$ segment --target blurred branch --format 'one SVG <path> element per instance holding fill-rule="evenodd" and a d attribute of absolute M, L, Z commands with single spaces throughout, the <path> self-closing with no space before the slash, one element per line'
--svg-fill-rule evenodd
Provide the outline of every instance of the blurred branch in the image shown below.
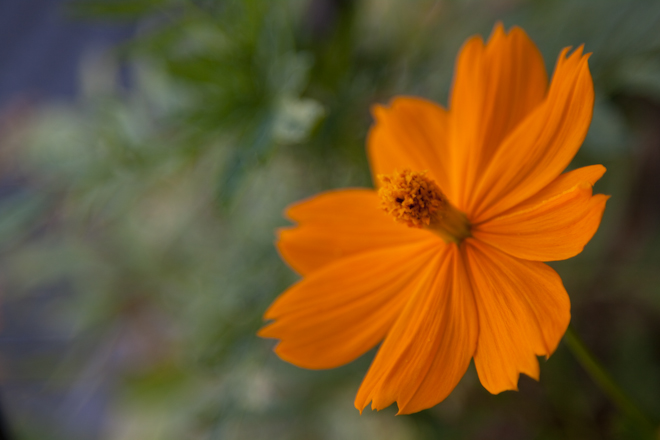
<path fill-rule="evenodd" d="M 570 325 L 566 332 L 563 340 L 567 346 L 582 366 L 601 389 L 619 409 L 627 417 L 636 423 L 636 427 L 646 436 L 650 439 L 655 438 L 660 434 L 660 430 L 657 425 L 650 420 L 635 404 L 618 385 L 604 368 L 600 364 L 578 336 Z"/>

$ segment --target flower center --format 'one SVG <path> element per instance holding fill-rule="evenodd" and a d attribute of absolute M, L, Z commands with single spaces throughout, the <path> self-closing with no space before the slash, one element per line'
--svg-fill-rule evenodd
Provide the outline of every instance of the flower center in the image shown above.
<path fill-rule="evenodd" d="M 412 227 L 429 229 L 440 236 L 445 242 L 461 244 L 462 240 L 470 236 L 470 225 L 465 214 L 459 211 L 451 205 L 436 183 L 426 176 L 426 171 L 416 172 L 405 170 L 401 172 L 396 171 L 389 175 L 377 175 L 382 183 L 379 193 L 381 201 L 381 207 L 397 221 Z"/>

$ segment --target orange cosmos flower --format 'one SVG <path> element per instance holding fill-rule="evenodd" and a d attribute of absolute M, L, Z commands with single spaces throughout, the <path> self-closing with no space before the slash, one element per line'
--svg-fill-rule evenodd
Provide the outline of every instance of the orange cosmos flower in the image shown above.
<path fill-rule="evenodd" d="M 581 47 L 569 54 L 569 47 L 560 53 L 549 88 L 542 56 L 523 30 L 515 27 L 507 34 L 499 23 L 486 45 L 478 35 L 468 40 L 460 51 L 448 110 L 420 98 L 398 97 L 388 107 L 376 106 L 373 111 L 376 121 L 368 136 L 368 156 L 380 190 L 351 189 L 328 192 L 289 207 L 286 214 L 299 225 L 280 231 L 277 245 L 283 258 L 304 278 L 276 299 L 264 316 L 271 322 L 258 334 L 280 340 L 274 351 L 284 360 L 312 370 L 345 365 L 383 341 L 358 392 L 354 405 L 361 411 L 372 401 L 372 408 L 381 409 L 397 401 L 400 413 L 413 413 L 439 403 L 453 390 L 473 358 L 482 385 L 492 393 L 516 389 L 520 373 L 539 379 L 538 356 L 548 356 L 555 350 L 570 321 L 570 302 L 559 275 L 543 261 L 561 260 L 579 254 L 598 228 L 608 196 L 592 194 L 592 186 L 606 171 L 600 164 L 563 173 L 582 143 L 591 120 L 594 96 L 591 74 Z"/>

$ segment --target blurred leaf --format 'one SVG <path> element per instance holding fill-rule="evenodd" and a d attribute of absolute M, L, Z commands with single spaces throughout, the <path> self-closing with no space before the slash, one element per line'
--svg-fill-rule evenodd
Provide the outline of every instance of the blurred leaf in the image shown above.
<path fill-rule="evenodd" d="M 660 306 L 657 293 L 658 229 L 652 167 L 657 138 L 652 130 L 640 132 L 637 111 L 654 121 L 653 107 L 660 99 L 658 2 L 650 0 L 457 1 L 335 0 L 139 0 L 76 2 L 77 18 L 144 19 L 139 36 L 113 55 L 129 62 L 135 81 L 129 91 L 112 85 L 120 62 L 101 63 L 81 72 L 103 86 L 89 88 L 76 104 L 43 108 L 35 115 L 19 163 L 31 190 L 0 204 L 0 245 L 6 252 L 6 283 L 27 294 L 59 283 L 74 291 L 63 307 L 81 345 L 93 345 L 117 329 L 138 329 L 114 352 L 111 390 L 124 398 L 112 408 L 118 432 L 109 438 L 345 439 L 528 438 L 589 440 L 627 435 L 627 426 L 560 348 L 543 366 L 540 383 L 521 378 L 518 392 L 492 396 L 483 390 L 473 367 L 445 403 L 412 417 L 393 417 L 394 409 L 360 415 L 353 409 L 352 399 L 374 351 L 346 366 L 328 371 L 306 371 L 281 361 L 271 351 L 274 342 L 256 338 L 266 304 L 300 278 L 285 266 L 273 245 L 277 228 L 290 224 L 281 214 L 286 205 L 324 190 L 343 187 L 372 187 L 364 144 L 372 119 L 368 108 L 403 93 L 448 103 L 456 54 L 467 37 L 480 32 L 486 39 L 496 21 L 522 26 L 538 44 L 550 73 L 561 47 L 586 44 L 597 95 L 589 137 L 573 165 L 604 163 L 608 168 L 598 190 L 612 195 L 600 230 L 580 257 L 554 264 L 572 298 L 574 321 L 593 326 L 595 349 L 647 401 L 659 392 L 652 374 L 660 364 L 651 347 L 659 336 L 654 321 Z M 638 321 L 637 344 L 611 338 L 613 322 L 628 330 L 627 319 Z M 634 96 L 651 107 L 629 112 L 620 96 Z M 131 344 L 147 333 L 162 337 L 136 350 Z M 646 229 L 625 223 L 638 214 L 652 225 Z M 631 318 L 623 318 L 620 305 L 638 305 Z M 631 362 L 644 374 L 631 380 Z M 149 349 L 169 349 L 163 360 Z M 630 210 L 642 199 L 639 211 Z"/>
<path fill-rule="evenodd" d="M 297 99 L 284 96 L 280 99 L 276 115 L 273 130 L 273 137 L 276 142 L 289 143 L 299 143 L 306 139 L 314 126 L 324 114 L 324 109 L 317 101 L 310 99 Z"/>
<path fill-rule="evenodd" d="M 49 202 L 44 194 L 40 194 L 29 191 L 22 191 L 11 196 L 0 199 L 0 250 L 6 250 L 26 239 L 46 213 L 49 207 Z"/>

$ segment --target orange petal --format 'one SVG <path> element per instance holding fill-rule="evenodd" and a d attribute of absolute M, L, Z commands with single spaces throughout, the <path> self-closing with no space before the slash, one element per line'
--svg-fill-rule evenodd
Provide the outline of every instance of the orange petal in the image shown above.
<path fill-rule="evenodd" d="M 598 229 L 608 197 L 602 195 L 592 196 L 592 187 L 590 182 L 581 182 L 571 188 L 530 206 L 526 203 L 519 208 L 515 208 L 508 213 L 473 227 L 472 235 L 476 238 L 516 257 L 529 260 L 550 261 L 567 259 L 580 253 Z"/>
<path fill-rule="evenodd" d="M 599 165 L 592 165 L 576 169 L 562 174 L 561 174 L 545 187 L 528 199 L 506 212 L 504 214 L 529 208 L 534 206 L 557 195 L 566 191 L 583 182 L 590 184 L 592 186 L 602 177 L 606 170 L 605 166 Z"/>
<path fill-rule="evenodd" d="M 279 229 L 277 247 L 282 257 L 294 270 L 303 275 L 307 274 L 339 259 L 362 252 L 425 240 L 440 240 L 437 236 L 422 229 L 412 228 L 397 223 L 380 208 L 378 195 L 374 190 L 351 189 L 326 192 L 293 205 L 287 209 L 286 216 L 300 224 L 296 227 Z"/>
<path fill-rule="evenodd" d="M 549 356 L 556 348 L 570 321 L 570 304 L 568 296 L 557 273 L 544 263 L 521 260 L 473 239 L 466 239 L 462 250 L 468 264 L 478 312 L 480 332 L 474 361 L 482 385 L 490 392 L 494 394 L 507 390 L 516 390 L 520 372 L 538 380 L 539 368 L 536 356 Z"/>
<path fill-rule="evenodd" d="M 586 134 L 591 120 L 594 96 L 593 85 L 587 62 L 588 55 L 583 56 L 581 47 L 566 58 L 568 48 L 563 50 L 559 57 L 548 95 L 542 104 L 538 107 L 503 141 L 483 174 L 472 196 L 468 211 L 473 222 L 478 223 L 501 213 L 529 198 L 554 180 L 566 167 L 572 159 L 582 143 Z"/>
<path fill-rule="evenodd" d="M 418 276 L 429 271 L 429 261 L 436 259 L 444 246 L 441 242 L 436 241 L 394 247 L 363 253 L 339 260 L 306 277 L 278 297 L 266 312 L 264 318 L 276 320 L 260 330 L 259 336 L 281 340 L 274 350 L 281 358 L 298 366 L 311 369 L 332 368 L 348 363 L 373 347 L 384 338 L 412 294 Z"/>
<path fill-rule="evenodd" d="M 534 44 L 522 29 L 514 26 L 507 35 L 501 23 L 496 25 L 486 46 L 479 36 L 467 41 L 458 56 L 450 103 L 452 151 L 455 155 L 455 167 L 452 184 L 462 190 L 454 204 L 461 209 L 465 209 L 468 196 L 502 141 L 531 111 L 541 103 L 547 90 L 547 75 L 542 56 Z"/>
<path fill-rule="evenodd" d="M 446 195 L 451 199 L 451 190 L 449 186 L 448 173 L 451 169 L 448 155 L 447 136 L 447 112 L 437 104 L 419 98 L 407 97 L 394 98 L 389 107 L 377 105 L 372 110 L 375 120 L 367 138 L 367 148 L 372 171 L 376 185 L 380 184 L 376 176 L 380 174 L 388 174 L 406 169 L 414 171 L 428 171 L 428 176 L 435 180 Z"/>
<path fill-rule="evenodd" d="M 357 394 L 355 405 L 361 412 L 371 400 L 374 409 L 382 409 L 396 401 L 399 407 L 399 414 L 413 413 L 435 405 L 444 399 L 454 388 L 464 374 L 476 347 L 478 331 L 478 318 L 465 266 L 456 245 L 446 246 L 444 253 L 437 256 L 425 272 L 420 274 L 414 297 L 409 301 L 401 315 L 381 346 Z"/>

